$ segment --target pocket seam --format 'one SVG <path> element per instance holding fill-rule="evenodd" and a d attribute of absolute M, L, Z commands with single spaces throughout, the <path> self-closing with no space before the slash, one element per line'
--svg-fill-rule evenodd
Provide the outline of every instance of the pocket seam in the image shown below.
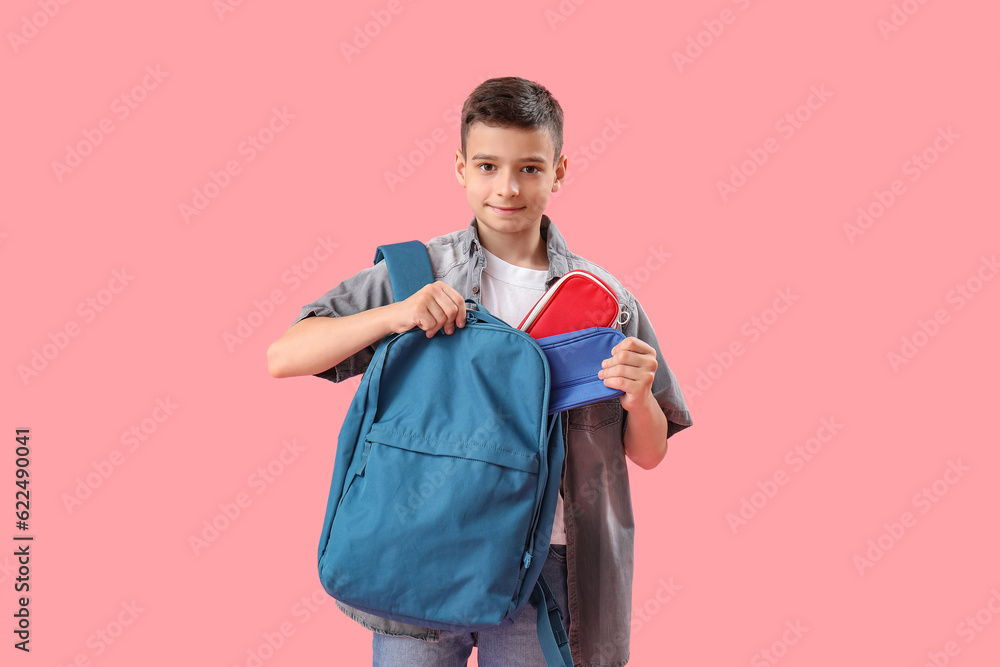
<path fill-rule="evenodd" d="M 620 399 L 616 398 L 595 403 L 589 406 L 574 409 L 570 411 L 571 413 L 576 410 L 587 410 L 602 404 L 617 404 L 614 414 L 595 424 L 589 424 L 579 420 L 575 422 L 571 414 L 567 417 L 567 424 L 569 429 L 593 432 L 614 423 L 620 422 L 623 417 L 623 411 L 620 405 Z"/>

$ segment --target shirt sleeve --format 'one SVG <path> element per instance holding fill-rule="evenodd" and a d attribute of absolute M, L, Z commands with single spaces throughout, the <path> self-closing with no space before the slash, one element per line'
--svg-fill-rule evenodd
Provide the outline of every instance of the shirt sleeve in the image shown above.
<path fill-rule="evenodd" d="M 690 412 L 676 377 L 668 365 L 658 343 L 654 329 L 638 300 L 633 298 L 634 307 L 631 319 L 626 324 L 623 331 L 627 336 L 633 336 L 649 344 L 656 352 L 658 363 L 652 386 L 653 395 L 668 421 L 668 438 L 693 424 Z"/>
<path fill-rule="evenodd" d="M 328 317 L 341 317 L 356 314 L 374 308 L 394 303 L 386 263 L 384 261 L 362 270 L 339 284 L 314 301 L 303 306 L 293 325 L 306 318 L 315 316 Z M 333 367 L 314 376 L 335 382 L 339 382 L 364 372 L 374 355 L 379 340 L 360 350 Z"/>

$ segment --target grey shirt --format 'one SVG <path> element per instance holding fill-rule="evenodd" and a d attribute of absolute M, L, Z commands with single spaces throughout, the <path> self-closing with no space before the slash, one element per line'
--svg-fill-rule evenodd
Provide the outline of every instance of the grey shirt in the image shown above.
<path fill-rule="evenodd" d="M 564 522 L 567 539 L 567 580 L 569 615 L 569 637 L 574 663 L 577 667 L 619 667 L 628 663 L 634 547 L 634 526 L 623 438 L 628 415 L 616 398 L 567 411 L 563 420 L 566 453 L 563 470 Z M 547 287 L 570 270 L 583 269 L 592 272 L 612 287 L 629 316 L 622 333 L 643 340 L 656 350 L 658 364 L 651 391 L 668 420 L 668 438 L 693 423 L 678 383 L 660 351 L 654 330 L 638 301 L 605 269 L 569 251 L 564 238 L 547 216 L 543 215 L 540 232 L 546 243 L 549 265 Z M 444 281 L 466 298 L 479 302 L 484 255 L 478 239 L 477 221 L 474 217 L 467 229 L 432 238 L 427 244 L 435 280 Z M 302 309 L 297 321 L 312 316 L 343 317 L 394 302 L 385 262 L 356 273 Z M 336 601 L 338 608 L 363 626 L 378 633 L 438 641 L 440 631 L 388 620 Z M 378 341 L 316 376 L 337 382 L 364 372 L 375 353 Z"/>

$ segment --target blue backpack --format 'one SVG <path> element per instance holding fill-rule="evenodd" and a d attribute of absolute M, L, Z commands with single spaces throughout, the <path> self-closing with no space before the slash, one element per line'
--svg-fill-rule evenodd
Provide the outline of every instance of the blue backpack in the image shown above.
<path fill-rule="evenodd" d="M 420 328 L 383 338 L 362 378 L 339 435 L 333 476 L 318 552 L 319 576 L 327 593 L 353 608 L 405 623 L 451 631 L 489 630 L 513 622 L 530 602 L 537 610 L 539 642 L 548 665 L 572 667 L 573 663 L 560 611 L 540 574 L 549 549 L 565 451 L 560 414 L 549 415 L 550 372 L 547 358 L 535 340 L 467 299 L 467 324 L 450 335 L 440 332 L 429 340 Z M 374 262 L 386 261 L 395 301 L 400 302 L 434 279 L 426 247 L 418 241 L 380 246 Z"/>

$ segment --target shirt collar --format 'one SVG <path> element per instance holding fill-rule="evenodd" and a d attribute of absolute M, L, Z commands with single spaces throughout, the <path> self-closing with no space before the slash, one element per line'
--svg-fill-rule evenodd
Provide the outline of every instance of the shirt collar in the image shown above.
<path fill-rule="evenodd" d="M 549 265 L 549 272 L 546 282 L 547 286 L 569 271 L 568 259 L 569 253 L 566 241 L 555 225 L 547 215 L 543 214 L 540 225 L 540 234 L 546 241 L 546 248 Z M 473 242 L 476 247 L 480 245 L 478 234 L 477 220 L 474 216 L 468 227 L 462 234 L 461 243 L 463 254 L 467 256 L 474 251 Z"/>

